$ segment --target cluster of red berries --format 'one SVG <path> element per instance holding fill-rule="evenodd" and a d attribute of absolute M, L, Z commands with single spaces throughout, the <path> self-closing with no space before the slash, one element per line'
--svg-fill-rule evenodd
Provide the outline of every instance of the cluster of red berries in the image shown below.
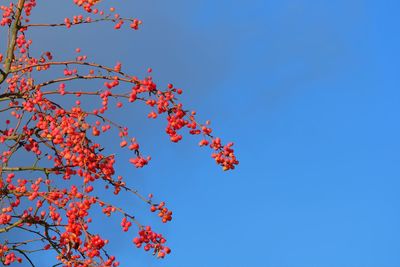
<path fill-rule="evenodd" d="M 97 8 L 92 9 L 92 7 L 100 1 L 101 0 L 74 0 L 75 4 L 84 8 L 84 10 L 88 12 L 89 13 L 95 14 L 99 14 L 100 16 L 104 16 L 105 12 L 101 10 L 100 12 Z M 114 24 L 114 29 L 119 30 L 125 21 L 130 21 L 130 27 L 135 30 L 137 30 L 138 29 L 140 24 L 143 22 L 137 19 L 127 19 L 121 18 L 119 14 L 114 14 L 112 21 L 116 22 L 115 26 Z M 64 25 L 65 24 L 67 28 L 70 28 L 72 24 L 78 24 L 83 22 L 84 21 L 83 16 L 81 15 L 79 16 L 75 16 L 72 22 L 67 17 L 64 21 Z M 85 20 L 85 21 L 89 23 L 93 20 L 89 17 L 88 16 Z M 111 6 L 110 11 L 111 13 L 115 12 L 115 8 Z M 109 15 L 106 17 L 108 20 L 111 15 Z"/>
<path fill-rule="evenodd" d="M 146 158 L 144 158 L 140 156 L 139 156 L 135 158 L 131 158 L 130 161 L 133 165 L 135 165 L 136 168 L 141 168 L 148 164 L 149 160 L 150 162 L 151 157 L 149 156 Z"/>
<path fill-rule="evenodd" d="M 157 233 L 153 232 L 150 226 L 146 226 L 145 228 L 139 231 L 139 237 L 135 237 L 132 242 L 139 248 L 144 244 L 145 244 L 143 247 L 145 251 L 153 250 L 153 254 L 157 255 L 157 257 L 162 258 L 163 258 L 168 254 L 171 252 L 170 248 L 165 246 L 166 240 L 162 235 Z"/>
<path fill-rule="evenodd" d="M 10 251 L 9 247 L 5 244 L 4 245 L 0 244 L 0 258 L 3 264 L 7 266 L 11 264 L 16 261 L 20 263 L 22 262 L 22 260 L 21 258 L 16 256 L 14 252 L 8 252 Z"/>
<path fill-rule="evenodd" d="M 121 228 L 122 227 L 124 232 L 127 232 L 132 225 L 132 221 L 131 223 L 126 217 L 123 217 L 121 224 Z"/>
<path fill-rule="evenodd" d="M 4 257 L 4 265 L 9 265 L 14 262 L 16 261 L 20 263 L 22 262 L 22 258 L 16 256 L 15 253 L 12 252 L 8 254 Z"/>
<path fill-rule="evenodd" d="M 160 202 L 160 204 L 155 204 L 151 205 L 150 210 L 152 212 L 159 211 L 158 214 L 158 215 L 162 220 L 163 223 L 165 223 L 172 220 L 172 211 L 168 210 L 169 209 L 165 207 L 165 202 Z"/>
<path fill-rule="evenodd" d="M 10 6 L 0 6 L 0 10 L 2 10 L 3 11 L 2 16 L 2 18 L 0 22 L 0 26 L 3 26 L 11 24 L 12 20 L 12 19 L 14 4 L 12 2 L 8 5 Z"/>
<path fill-rule="evenodd" d="M 88 12 L 92 12 L 92 7 L 99 2 L 101 1 L 99 0 L 73 0 L 76 5 L 81 6 Z"/>
<path fill-rule="evenodd" d="M 16 42 L 17 47 L 20 48 L 20 53 L 24 54 L 25 53 L 26 53 L 30 46 L 32 42 L 33 41 L 28 41 L 25 39 L 25 35 L 22 34 L 18 36 Z"/>
<path fill-rule="evenodd" d="M 233 143 L 224 145 L 219 138 L 214 137 L 208 122 L 201 124 L 195 118 L 196 112 L 185 109 L 177 98 L 183 91 L 169 83 L 164 90 L 158 87 L 151 76 L 140 79 L 122 72 L 122 64 L 118 62 L 114 67 L 107 67 L 86 61 L 88 57 L 79 55 L 74 61 L 56 62 L 50 52 L 43 52 L 40 57 L 34 58 L 29 51 L 32 41 L 28 39 L 29 18 L 32 8 L 36 6 L 36 0 L 25 0 L 21 22 L 15 37 L 15 54 L 2 89 L 3 105 L 8 100 L 8 106 L 0 112 L 10 112 L 11 120 L 6 120 L 6 127 L 0 131 L 0 142 L 7 149 L 0 154 L 0 160 L 6 164 L 19 147 L 32 154 L 37 162 L 29 171 L 42 171 L 45 176 L 34 179 L 15 178 L 14 173 L 9 173 L 6 178 L 0 180 L 0 190 L 10 200 L 1 209 L 0 224 L 7 228 L 19 220 L 23 221 L 20 225 L 28 228 L 37 225 L 46 225 L 46 230 L 56 235 L 41 237 L 45 243 L 44 250 L 53 249 L 58 250 L 58 260 L 67 266 L 119 266 L 118 262 L 102 250 L 109 241 L 96 234 L 89 234 L 89 225 L 93 220 L 88 216 L 93 204 L 99 205 L 106 217 L 118 212 L 123 217 L 121 223 L 122 230 L 127 232 L 134 222 L 140 227 L 139 235 L 133 241 L 137 247 L 143 247 L 147 251 L 151 251 L 161 259 L 172 251 L 165 245 L 166 239 L 160 234 L 153 232 L 150 226 L 143 228 L 131 214 L 92 195 L 98 191 L 96 185 L 100 180 L 113 187 L 116 196 L 122 188 L 136 195 L 151 205 L 150 212 L 156 212 L 164 224 L 172 220 L 172 213 L 163 202 L 152 204 L 150 195 L 148 200 L 127 186 L 120 176 L 116 181 L 114 166 L 116 159 L 115 155 L 105 155 L 101 146 L 93 140 L 91 135 L 96 136 L 115 128 L 121 140 L 120 147 L 129 149 L 135 155 L 129 160 L 137 169 L 147 165 L 151 157 L 141 155 L 136 138 L 128 139 L 128 128 L 119 125 L 104 116 L 112 100 L 117 100 L 116 107 L 123 108 L 122 99 L 131 102 L 141 102 L 149 107 L 148 117 L 155 119 L 165 116 L 167 124 L 165 130 L 172 142 L 179 142 L 183 137 L 182 129 L 187 129 L 190 134 L 203 136 L 199 146 L 208 146 L 213 150 L 212 157 L 225 170 L 233 169 L 238 163 L 232 148 Z M 65 19 L 63 24 L 56 25 L 68 27 L 77 24 L 106 20 L 116 23 L 114 28 L 118 29 L 128 20 L 131 28 L 137 29 L 142 22 L 137 19 L 125 19 L 116 14 L 108 14 L 93 8 L 100 0 L 74 0 L 75 4 L 82 7 L 91 14 L 99 14 L 101 18 L 94 20 L 80 15 Z M 49 96 L 64 96 L 65 94 L 75 97 L 88 96 L 96 96 L 101 104 L 91 112 L 86 110 L 84 101 L 76 100 L 74 105 L 66 107 L 57 103 Z M 67 89 L 64 82 L 79 79 L 101 79 L 105 86 L 97 91 L 79 91 Z M 33 79 L 35 72 L 47 70 L 59 65 L 64 76 L 40 83 Z M 16 17 L 17 8 L 11 2 L 9 6 L 0 6 L 2 13 L 1 26 L 10 25 Z M 5 265 L 21 260 L 5 246 L 0 247 L 0 261 Z M 54 183 L 55 178 L 61 176 L 64 180 L 77 179 L 79 186 L 74 185 L 61 188 Z M 131 89 L 122 93 L 117 91 L 122 83 L 130 85 Z M 83 68 L 91 68 L 88 74 L 81 74 Z M 0 53 L 0 63 L 4 56 Z M 109 12 L 113 13 L 115 9 L 111 8 Z M 149 67 L 148 74 L 153 71 Z M 55 89 L 47 89 L 55 85 Z M 75 52 L 80 53 L 79 47 Z"/>
<path fill-rule="evenodd" d="M 223 166 L 223 170 L 227 170 L 234 169 L 235 167 L 239 162 L 236 158 L 234 154 L 234 150 L 232 149 L 233 143 L 228 143 L 227 145 L 223 146 L 222 147 L 221 142 L 219 138 L 215 138 L 210 146 L 212 148 L 216 151 L 216 152 L 212 154 L 212 156 L 219 165 Z"/>

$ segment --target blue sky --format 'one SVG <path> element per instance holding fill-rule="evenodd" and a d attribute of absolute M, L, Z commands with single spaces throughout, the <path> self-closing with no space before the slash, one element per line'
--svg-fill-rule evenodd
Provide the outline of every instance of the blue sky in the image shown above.
<path fill-rule="evenodd" d="M 334 1 L 269 1 L 263 0 L 137 1 L 111 1 L 123 15 L 131 15 L 143 19 L 144 23 L 140 31 L 114 31 L 109 24 L 75 28 L 69 31 L 62 29 L 36 30 L 31 33 L 36 37 L 34 48 L 54 51 L 57 59 L 67 58 L 78 45 L 93 60 L 110 65 L 121 59 L 124 69 L 141 76 L 149 66 L 154 69 L 154 77 L 160 86 L 172 82 L 186 91 L 183 97 L 186 105 L 195 108 L 203 119 L 211 119 L 216 134 L 235 143 L 240 165 L 234 172 L 222 172 L 213 162 L 208 152 L 196 147 L 197 140 L 188 137 L 181 144 L 170 144 L 164 132 L 164 124 L 147 120 L 145 110 L 138 108 L 113 116 L 130 127 L 141 142 L 144 150 L 154 158 L 147 169 L 135 170 L 124 162 L 130 155 L 120 154 L 119 170 L 133 186 L 145 193 L 151 192 L 168 203 L 174 214 L 174 221 L 167 225 L 157 224 L 141 203 L 124 198 L 122 205 L 138 212 L 145 222 L 154 222 L 155 228 L 166 235 L 173 252 L 166 260 L 160 261 L 133 247 L 130 235 L 120 233 L 117 222 L 103 218 L 99 230 L 106 231 L 112 242 L 110 250 L 119 257 L 122 266 L 205 267 L 236 267 L 249 266 L 274 267 L 400 267 L 400 168 L 400 109 L 399 36 L 398 1 L 364 1 L 360 0 Z M 36 21 L 59 21 L 68 14 L 77 14 L 70 1 L 38 1 Z"/>

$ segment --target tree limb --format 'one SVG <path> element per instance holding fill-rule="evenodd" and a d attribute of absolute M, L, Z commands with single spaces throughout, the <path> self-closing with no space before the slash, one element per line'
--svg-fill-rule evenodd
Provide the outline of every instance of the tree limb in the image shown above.
<path fill-rule="evenodd" d="M 24 221 L 25 220 L 21 219 L 12 224 L 6 227 L 2 228 L 0 228 L 0 233 L 2 233 L 7 232 L 15 227 L 19 226 L 20 224 L 24 222 Z"/>
<path fill-rule="evenodd" d="M 8 75 L 11 68 L 12 62 L 14 59 L 14 53 L 16 42 L 18 32 L 21 27 L 21 16 L 22 12 L 25 2 L 25 0 L 18 0 L 18 2 L 15 14 L 15 18 L 13 23 L 11 27 L 9 40 L 8 43 L 6 56 L 4 65 L 5 69 L 1 71 L 0 84 L 6 79 Z"/>

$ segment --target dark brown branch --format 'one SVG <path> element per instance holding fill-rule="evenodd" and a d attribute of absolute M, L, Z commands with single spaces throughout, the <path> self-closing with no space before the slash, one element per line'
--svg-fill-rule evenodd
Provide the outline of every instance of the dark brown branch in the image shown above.
<path fill-rule="evenodd" d="M 11 68 L 12 62 L 14 59 L 14 53 L 16 42 L 18 32 L 21 27 L 21 15 L 25 2 L 25 0 L 18 0 L 18 2 L 15 14 L 15 18 L 13 23 L 11 27 L 10 36 L 8 43 L 6 56 L 4 65 L 5 67 L 4 71 L 1 72 L 0 83 L 0 84 L 5 80 L 8 75 Z"/>
<path fill-rule="evenodd" d="M 15 248 L 12 249 L 18 252 L 24 256 L 28 261 L 32 267 L 35 267 L 34 263 L 32 261 L 29 257 L 23 250 Z"/>
<path fill-rule="evenodd" d="M 133 22 L 134 20 L 135 19 L 125 18 L 120 18 L 118 19 L 106 17 L 106 18 L 97 19 L 89 21 L 84 20 L 75 23 L 71 22 L 71 26 L 82 24 L 87 24 L 105 21 L 110 21 L 114 22 L 121 21 L 128 21 Z M 33 27 L 56 27 L 67 26 L 67 24 L 65 23 L 36 23 L 34 24 L 29 24 L 23 25 L 24 28 Z"/>
<path fill-rule="evenodd" d="M 84 79 L 88 80 L 95 79 L 100 79 L 114 81 L 114 80 L 123 81 L 129 83 L 135 83 L 137 82 L 130 79 L 127 79 L 119 77 L 116 80 L 114 77 L 102 75 L 74 75 L 76 76 L 72 76 L 60 78 L 44 82 L 35 86 L 39 88 L 52 84 L 57 83 L 74 80 L 79 80 L 79 79 L 83 80 Z"/>
<path fill-rule="evenodd" d="M 100 64 L 88 62 L 80 61 L 52 61 L 54 62 L 50 62 L 35 64 L 30 65 L 15 69 L 10 71 L 10 73 L 16 73 L 22 71 L 27 70 L 31 68 L 41 67 L 53 65 L 83 65 L 102 69 L 111 72 L 117 73 L 128 78 L 133 78 L 127 74 L 123 72 L 114 70 L 114 68 L 108 67 Z"/>

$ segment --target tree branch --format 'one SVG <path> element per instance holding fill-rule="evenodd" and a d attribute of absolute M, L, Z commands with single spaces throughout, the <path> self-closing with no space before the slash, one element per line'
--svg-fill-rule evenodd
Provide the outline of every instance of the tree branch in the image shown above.
<path fill-rule="evenodd" d="M 54 168 L 35 167 L 32 166 L 29 166 L 25 167 L 4 167 L 0 169 L 4 172 L 27 171 L 41 171 L 47 173 L 59 171 L 62 171 L 63 169 L 58 167 Z"/>
<path fill-rule="evenodd" d="M 81 79 L 82 80 L 87 80 L 98 79 L 114 81 L 115 80 L 121 81 L 129 83 L 137 83 L 135 80 L 123 78 L 118 76 L 116 80 L 115 77 L 114 77 L 103 75 L 75 75 L 73 76 L 65 77 L 52 80 L 44 82 L 40 84 L 36 85 L 36 87 L 43 87 L 51 84 L 64 82 L 68 81 Z"/>
<path fill-rule="evenodd" d="M 135 82 L 132 78 L 133 77 L 121 71 L 117 71 L 113 68 L 109 67 L 99 64 L 90 62 L 80 61 L 75 61 L 69 60 L 71 61 L 53 61 L 42 63 L 40 63 L 29 65 L 11 70 L 10 73 L 15 73 L 37 67 L 41 67 L 53 65 L 83 65 L 97 68 L 105 70 L 105 71 L 117 73 L 127 78 L 131 79 Z"/>
<path fill-rule="evenodd" d="M 5 69 L 1 71 L 0 84 L 5 80 L 8 75 L 11 68 L 12 62 L 14 59 L 14 53 L 16 42 L 17 35 L 19 30 L 21 27 L 21 16 L 22 12 L 25 2 L 25 0 L 18 0 L 17 8 L 15 14 L 15 18 L 13 23 L 11 27 L 9 40 L 8 43 L 6 56 L 5 61 Z"/>
<path fill-rule="evenodd" d="M 110 16 L 106 16 L 108 17 L 93 20 L 87 21 L 85 20 L 73 23 L 74 22 L 71 22 L 71 26 L 82 24 L 87 24 L 105 21 L 110 21 L 114 22 L 121 21 L 126 21 L 133 22 L 134 20 L 135 19 L 127 18 L 121 18 L 117 19 L 113 18 L 110 18 Z M 36 23 L 34 24 L 29 24 L 23 25 L 24 28 L 33 27 L 58 27 L 62 26 L 64 27 L 68 25 L 65 23 Z"/>
<path fill-rule="evenodd" d="M 2 228 L 0 228 L 0 233 L 2 233 L 7 232 L 15 227 L 19 226 L 20 224 L 24 222 L 24 221 L 25 220 L 21 219 L 12 224 L 6 227 Z"/>

